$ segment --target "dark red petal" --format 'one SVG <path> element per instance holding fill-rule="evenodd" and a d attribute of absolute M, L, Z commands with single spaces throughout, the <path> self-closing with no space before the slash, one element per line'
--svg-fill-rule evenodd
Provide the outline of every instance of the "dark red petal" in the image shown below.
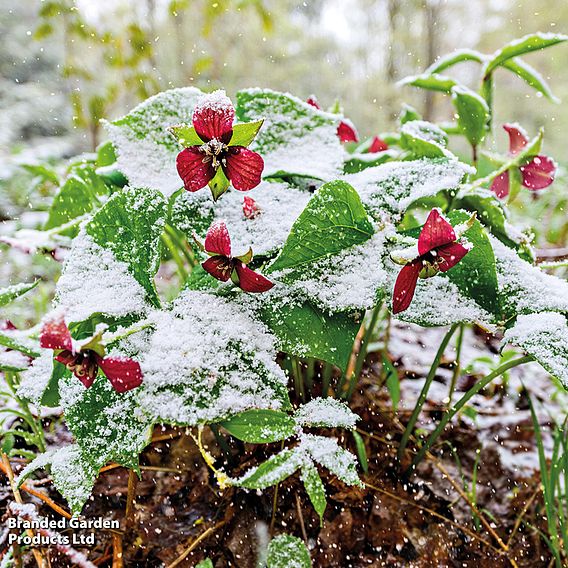
<path fill-rule="evenodd" d="M 74 374 L 81 382 L 86 388 L 90 388 L 94 382 L 94 381 L 96 377 L 85 375 L 80 375 L 75 372 L 74 373 Z"/>
<path fill-rule="evenodd" d="M 15 325 L 9 320 L 0 320 L 0 331 L 6 331 L 13 330 L 17 329 Z"/>
<path fill-rule="evenodd" d="M 525 132 L 517 125 L 513 124 L 504 124 L 503 127 L 507 132 L 509 136 L 509 153 L 513 155 L 517 154 L 526 146 L 529 141 L 529 139 Z"/>
<path fill-rule="evenodd" d="M 223 256 L 213 256 L 202 263 L 203 269 L 218 280 L 225 282 L 229 279 L 233 270 L 233 263 L 230 258 Z"/>
<path fill-rule="evenodd" d="M 544 155 L 540 155 L 535 157 L 532 161 L 520 167 L 520 169 L 522 176 L 522 185 L 532 190 L 538 190 L 546 188 L 554 181 L 556 170 L 556 163 L 550 158 Z"/>
<path fill-rule="evenodd" d="M 420 234 L 418 240 L 418 250 L 420 255 L 423 255 L 437 247 L 450 243 L 456 240 L 456 236 L 452 225 L 442 217 L 438 208 L 432 209 Z"/>
<path fill-rule="evenodd" d="M 509 175 L 508 171 L 505 172 L 494 178 L 490 189 L 494 192 L 497 197 L 501 199 L 506 197 L 509 193 L 510 186 Z"/>
<path fill-rule="evenodd" d="M 223 91 L 217 91 L 209 95 L 204 96 L 195 108 L 193 115 L 193 125 L 199 137 L 206 142 L 214 138 L 218 139 L 226 143 L 228 143 L 232 135 L 232 126 L 235 116 L 235 110 L 230 100 Z"/>
<path fill-rule="evenodd" d="M 388 144 L 383 140 L 377 136 L 376 135 L 373 139 L 371 144 L 368 150 L 369 153 L 376 153 L 384 151 L 388 149 Z"/>
<path fill-rule="evenodd" d="M 204 154 L 200 152 L 198 146 L 193 146 L 183 150 L 178 154 L 176 162 L 178 173 L 183 181 L 185 189 L 191 192 L 197 191 L 206 186 L 215 175 L 215 169 L 211 166 L 211 162 L 203 163 Z"/>
<path fill-rule="evenodd" d="M 408 308 L 412 300 L 421 268 L 421 261 L 416 260 L 406 265 L 400 270 L 395 283 L 393 295 L 393 314 L 400 313 Z"/>
<path fill-rule="evenodd" d="M 39 340 L 40 345 L 42 348 L 55 349 L 62 349 L 72 351 L 72 338 L 68 328 L 64 320 L 63 316 L 59 315 L 45 322 L 41 330 Z"/>
<path fill-rule="evenodd" d="M 306 101 L 307 104 L 321 110 L 321 107 L 318 102 L 315 96 L 314 95 L 310 95 Z"/>
<path fill-rule="evenodd" d="M 234 188 L 240 191 L 247 191 L 257 186 L 261 181 L 261 175 L 264 168 L 264 162 L 262 158 L 259 154 L 241 146 L 230 147 L 226 157 L 226 164 L 223 168 L 227 177 L 231 182 Z"/>
<path fill-rule="evenodd" d="M 246 195 L 243 200 L 243 213 L 246 219 L 251 219 L 255 217 L 260 213 L 260 209 L 254 199 Z"/>
<path fill-rule="evenodd" d="M 238 262 L 235 267 L 239 278 L 239 287 L 246 292 L 256 293 L 268 291 L 270 289 L 275 285 L 272 282 L 260 274 L 252 270 L 242 263 Z"/>
<path fill-rule="evenodd" d="M 439 258 L 438 265 L 440 272 L 446 272 L 458 263 L 470 250 L 458 242 L 454 242 L 441 247 L 436 250 L 437 255 Z"/>
<path fill-rule="evenodd" d="M 98 357 L 97 362 L 110 382 L 115 391 L 122 393 L 133 389 L 141 385 L 143 377 L 140 365 L 137 361 L 124 357 L 110 357 L 102 358 Z"/>
<path fill-rule="evenodd" d="M 65 365 L 69 364 L 74 363 L 78 355 L 74 354 L 69 350 L 63 350 L 54 357 L 57 361 Z"/>
<path fill-rule="evenodd" d="M 337 134 L 341 142 L 358 142 L 359 138 L 356 130 L 354 126 L 351 122 L 346 120 L 342 120 L 339 125 L 337 129 Z"/>
<path fill-rule="evenodd" d="M 227 257 L 231 257 L 231 242 L 228 230 L 225 221 L 216 221 L 212 223 L 207 232 L 204 245 L 206 252 Z"/>

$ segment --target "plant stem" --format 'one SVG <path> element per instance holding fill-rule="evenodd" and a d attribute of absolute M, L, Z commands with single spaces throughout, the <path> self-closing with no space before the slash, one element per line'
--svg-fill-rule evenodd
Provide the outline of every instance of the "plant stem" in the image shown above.
<path fill-rule="evenodd" d="M 452 400 L 457 382 L 458 379 L 461 372 L 461 353 L 463 341 L 464 331 L 465 327 L 463 323 L 459 327 L 459 331 L 456 343 L 456 355 L 453 372 L 448 395 L 448 407 L 451 406 Z"/>
<path fill-rule="evenodd" d="M 188 273 L 186 269 L 183 261 L 178 252 L 178 248 L 174 244 L 168 235 L 162 233 L 162 241 L 168 250 L 178 269 L 179 276 L 184 284 L 188 277 Z"/>
<path fill-rule="evenodd" d="M 469 390 L 464 395 L 456 404 L 453 408 L 449 410 L 444 414 L 437 427 L 424 443 L 414 459 L 408 471 L 415 470 L 417 466 L 444 430 L 447 425 L 452 419 L 469 401 L 474 396 L 483 389 L 496 378 L 511 368 L 524 364 L 533 360 L 532 356 L 527 355 L 507 362 L 500 366 L 491 373 L 478 382 Z"/>
<path fill-rule="evenodd" d="M 291 357 L 293 373 L 296 395 L 305 403 L 306 399 L 302 374 L 299 358 L 295 356 Z"/>
<path fill-rule="evenodd" d="M 358 382 L 367 353 L 368 345 L 377 322 L 382 305 L 382 302 L 378 302 L 374 308 L 372 313 L 371 320 L 363 337 L 357 356 L 354 370 L 352 374 L 347 392 L 345 398 L 350 400 Z"/>
<path fill-rule="evenodd" d="M 134 470 L 130 469 L 128 474 L 127 497 L 125 515 L 125 523 L 126 527 L 130 527 L 134 518 L 134 507 L 135 503 L 136 489 L 138 481 L 138 476 Z"/>
<path fill-rule="evenodd" d="M 324 362 L 323 370 L 322 383 L 322 396 L 327 397 L 329 393 L 331 377 L 333 372 L 333 365 L 328 362 Z"/>
<path fill-rule="evenodd" d="M 434 379 L 437 370 L 444 352 L 451 338 L 459 324 L 453 324 L 444 337 L 439 347 L 430 369 L 411 416 L 402 437 L 398 451 L 398 457 L 401 462 L 407 445 L 414 428 L 416 422 L 426 400 L 428 392 Z"/>

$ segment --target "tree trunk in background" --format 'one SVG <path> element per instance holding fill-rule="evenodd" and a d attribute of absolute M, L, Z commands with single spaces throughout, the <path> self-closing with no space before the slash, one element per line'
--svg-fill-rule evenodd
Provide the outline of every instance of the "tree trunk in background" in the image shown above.
<path fill-rule="evenodd" d="M 398 44 L 397 31 L 397 22 L 400 11 L 400 0 L 387 0 L 388 22 L 388 31 L 389 39 L 387 51 L 386 70 L 386 83 L 388 90 L 388 95 L 386 103 L 389 118 L 395 122 L 399 110 L 397 93 L 394 89 L 394 85 L 398 78 L 397 54 L 395 46 Z"/>
<path fill-rule="evenodd" d="M 438 33 L 439 29 L 438 24 L 441 14 L 441 5 L 440 0 L 426 0 L 424 7 L 424 33 L 426 41 L 426 59 L 427 65 L 431 65 L 439 54 L 439 50 Z M 434 109 L 434 96 L 436 94 L 432 91 L 426 91 L 425 97 L 424 114 L 424 118 L 429 121 L 433 119 Z"/>

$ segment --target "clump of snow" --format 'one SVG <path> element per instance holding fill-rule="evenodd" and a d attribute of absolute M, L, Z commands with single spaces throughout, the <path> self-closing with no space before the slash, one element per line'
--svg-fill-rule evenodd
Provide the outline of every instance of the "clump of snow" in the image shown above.
<path fill-rule="evenodd" d="M 289 271 L 275 272 L 275 277 L 284 281 L 291 294 L 297 293 L 308 297 L 321 307 L 331 313 L 356 309 L 370 309 L 375 305 L 379 291 L 383 289 L 387 281 L 387 276 L 382 263 L 386 238 L 390 234 L 389 230 L 377 230 L 370 239 L 361 244 L 346 249 L 338 254 L 310 264 L 308 269 L 303 269 L 299 277 Z"/>
<path fill-rule="evenodd" d="M 264 124 L 250 147 L 261 154 L 265 164 L 263 176 L 278 176 L 282 174 L 306 176 L 318 179 L 329 180 L 337 178 L 341 172 L 346 154 L 337 136 L 337 127 L 342 117 L 317 109 L 288 93 L 281 93 L 266 89 L 248 89 L 237 93 L 239 117 L 245 122 L 264 119 Z"/>
<path fill-rule="evenodd" d="M 97 312 L 111 316 L 142 313 L 146 310 L 145 291 L 130 273 L 126 263 L 118 261 L 111 251 L 100 246 L 82 229 L 74 241 L 73 246 L 64 264 L 62 274 L 57 284 L 55 300 L 56 307 L 62 309 L 68 322 L 81 321 Z"/>
<path fill-rule="evenodd" d="M 277 352 L 274 339 L 260 322 L 242 308 L 221 298 L 194 291 L 185 291 L 176 301 L 171 312 L 155 312 L 149 317 L 155 323 L 155 330 L 140 361 L 144 377 L 143 387 L 134 391 L 142 410 L 162 421 L 191 425 L 204 421 L 217 419 L 251 408 L 281 408 L 287 379 L 283 371 L 275 362 Z"/>
<path fill-rule="evenodd" d="M 510 343 L 517 345 L 535 358 L 545 369 L 562 382 L 568 390 L 568 327 L 565 315 L 554 312 L 542 312 L 518 316 L 514 326 L 505 332 L 503 340 L 503 345 Z"/>
<path fill-rule="evenodd" d="M 245 193 L 231 189 L 215 203 L 211 199 L 209 194 L 205 192 L 190 193 L 185 191 L 176 199 L 172 207 L 172 215 L 177 227 L 190 236 L 194 230 L 203 239 L 210 223 L 214 220 L 224 220 L 227 224 L 231 239 L 233 253 L 237 255 L 245 253 L 251 246 L 255 255 L 266 255 L 282 247 L 288 236 L 294 222 L 306 206 L 311 197 L 310 193 L 298 189 L 285 183 L 265 181 L 255 188 Z M 245 196 L 253 198 L 260 209 L 259 214 L 248 220 L 243 213 L 243 200 Z"/>
<path fill-rule="evenodd" d="M 29 361 L 27 357 L 23 354 L 18 351 L 10 350 L 12 351 L 0 351 L 0 368 L 4 367 L 10 370 L 18 370 L 25 369 L 29 366 Z"/>
<path fill-rule="evenodd" d="M 227 113 L 232 112 L 233 106 L 232 102 L 226 95 L 225 91 L 220 89 L 207 94 L 204 94 L 198 99 L 193 112 L 200 112 L 206 109 L 208 109 L 225 112 Z"/>
<path fill-rule="evenodd" d="M 515 251 L 505 245 L 496 238 L 490 235 L 489 237 L 494 251 L 498 280 L 502 298 L 509 307 L 518 313 L 525 313 L 553 311 L 568 312 L 568 283 L 564 280 L 544 272 L 519 257 Z"/>
<path fill-rule="evenodd" d="M 433 196 L 443 190 L 454 190 L 458 188 L 464 175 L 473 171 L 471 167 L 456 160 L 440 159 L 425 159 L 405 162 L 392 162 L 369 168 L 354 174 L 347 174 L 342 177 L 358 191 L 362 201 L 371 213 L 379 220 L 383 215 L 385 209 L 393 214 L 394 219 L 398 220 L 412 203 L 422 198 Z"/>
<path fill-rule="evenodd" d="M 295 422 L 301 426 L 341 428 L 354 429 L 359 417 L 350 410 L 347 404 L 331 398 L 317 398 L 301 406 L 294 415 Z"/>
<path fill-rule="evenodd" d="M 193 87 L 167 90 L 151 97 L 136 107 L 126 116 L 113 122 L 103 122 L 116 149 L 118 169 L 127 177 L 131 185 L 156 189 L 169 196 L 183 185 L 176 168 L 176 157 L 181 149 L 175 139 L 166 129 L 170 126 L 184 122 L 190 124 L 195 106 L 204 93 Z"/>
<path fill-rule="evenodd" d="M 42 349 L 40 356 L 34 359 L 30 367 L 21 374 L 21 382 L 18 391 L 18 395 L 31 401 L 37 406 L 39 406 L 52 374 L 53 368 L 53 351 L 49 349 Z"/>

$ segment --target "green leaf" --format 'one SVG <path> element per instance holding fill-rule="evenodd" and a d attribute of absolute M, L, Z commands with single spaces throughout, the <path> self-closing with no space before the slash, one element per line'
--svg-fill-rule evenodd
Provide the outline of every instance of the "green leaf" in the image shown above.
<path fill-rule="evenodd" d="M 36 280 L 31 283 L 21 283 L 17 284 L 4 288 L 0 289 L 0 307 L 4 306 L 10 303 L 17 298 L 23 295 L 37 286 L 40 280 Z"/>
<path fill-rule="evenodd" d="M 178 190 L 183 185 L 176 168 L 176 157 L 180 150 L 179 144 L 167 129 L 172 126 L 182 123 L 191 123 L 194 107 L 203 94 L 200 90 L 192 87 L 186 87 L 162 92 L 141 103 L 125 116 L 113 122 L 102 121 L 116 150 L 117 156 L 117 167 L 128 179 L 130 185 L 136 187 L 147 187 L 158 190 L 168 196 Z"/>
<path fill-rule="evenodd" d="M 337 129 L 341 116 L 328 113 L 317 109 L 289 94 L 281 93 L 266 89 L 250 89 L 237 92 L 236 112 L 239 122 L 249 122 L 265 119 L 265 123 L 251 145 L 251 149 L 260 153 L 264 160 L 263 177 L 278 177 L 303 176 L 326 181 L 337 178 L 342 170 L 345 152 L 337 136 Z"/>
<path fill-rule="evenodd" d="M 474 247 L 452 268 L 446 273 L 449 279 L 456 284 L 463 294 L 472 299 L 488 312 L 498 317 L 501 315 L 501 307 L 499 301 L 499 290 L 493 249 L 486 232 L 476 219 L 472 226 L 463 235 Z M 448 213 L 449 222 L 454 226 L 466 222 L 471 215 L 464 211 L 452 211 Z"/>
<path fill-rule="evenodd" d="M 280 254 L 269 268 L 268 272 L 301 266 L 335 254 L 346 248 L 366 241 L 373 235 L 374 231 L 366 212 L 356 191 L 347 182 L 335 181 L 323 185 L 314 195 L 305 209 L 293 225 L 289 236 Z"/>
<path fill-rule="evenodd" d="M 214 568 L 214 566 L 211 560 L 212 559 L 207 558 L 207 559 L 201 561 L 194 567 L 197 568 Z"/>
<path fill-rule="evenodd" d="M 456 81 L 448 77 L 434 73 L 426 73 L 418 75 L 410 76 L 404 79 L 399 83 L 402 85 L 407 85 L 429 90 L 441 92 L 449 94 L 454 86 L 458 84 Z"/>
<path fill-rule="evenodd" d="M 349 159 L 344 162 L 344 173 L 357 173 L 371 167 L 374 167 L 389 161 L 396 157 L 396 152 L 389 150 L 377 153 L 354 153 L 349 155 Z"/>
<path fill-rule="evenodd" d="M 252 409 L 238 414 L 226 420 L 219 422 L 219 425 L 226 429 L 230 434 L 240 440 L 250 443 L 259 444 L 272 442 L 286 439 L 294 434 L 295 422 L 289 415 L 283 412 L 269 409 Z"/>
<path fill-rule="evenodd" d="M 148 300 L 156 306 L 160 305 L 153 280 L 160 261 L 160 238 L 165 224 L 166 208 L 166 201 L 157 191 L 146 189 L 127 188 L 114 194 L 86 225 L 86 231 L 99 246 L 111 250 L 118 260 L 126 263 L 132 275 L 146 291 Z"/>
<path fill-rule="evenodd" d="M 177 140 L 178 140 L 179 144 L 185 148 L 193 146 L 201 146 L 205 143 L 199 136 L 196 132 L 195 127 L 185 124 L 181 124 L 177 125 L 171 126 L 168 129 Z"/>
<path fill-rule="evenodd" d="M 252 142 L 254 140 L 263 124 L 264 120 L 262 119 L 256 121 L 245 123 L 238 123 L 233 125 L 233 133 L 228 145 L 231 146 L 241 146 L 248 147 Z"/>
<path fill-rule="evenodd" d="M 275 485 L 294 474 L 302 465 L 304 461 L 303 456 L 295 449 L 286 449 L 271 457 L 266 461 L 249 471 L 241 478 L 232 482 L 236 485 L 250 489 L 263 489 Z"/>
<path fill-rule="evenodd" d="M 20 352 L 31 357 L 38 357 L 40 353 L 37 348 L 37 344 L 32 342 L 28 340 L 22 340 L 22 338 L 14 336 L 13 334 L 0 332 L 0 345 L 5 347 L 9 349 L 15 350 Z"/>
<path fill-rule="evenodd" d="M 303 357 L 311 357 L 329 362 L 344 370 L 348 363 L 354 341 L 359 325 L 353 318 L 345 314 L 328 315 L 308 301 L 298 302 L 288 302 L 285 297 L 281 303 L 275 298 L 270 304 L 262 307 L 259 314 L 260 318 L 277 338 L 281 350 L 292 355 Z"/>
<path fill-rule="evenodd" d="M 478 146 L 485 138 L 487 131 L 487 125 L 489 117 L 489 109 L 484 99 L 476 93 L 464 87 L 455 86 L 452 90 L 452 100 L 456 109 L 458 124 L 466 137 L 472 146 Z"/>
<path fill-rule="evenodd" d="M 40 164 L 24 164 L 20 167 L 33 175 L 38 177 L 45 181 L 49 181 L 53 184 L 59 184 L 59 178 L 56 171 L 44 165 Z"/>
<path fill-rule="evenodd" d="M 53 360 L 53 370 L 49 380 L 41 398 L 41 405 L 54 408 L 59 406 L 60 402 L 59 387 L 60 380 L 65 376 L 70 376 L 70 371 L 67 370 L 65 365 L 57 361 Z"/>
<path fill-rule="evenodd" d="M 393 410 L 397 411 L 400 398 L 400 382 L 397 370 L 396 369 L 388 358 L 383 353 L 382 360 L 383 368 L 386 374 L 386 379 L 385 383 L 391 399 Z"/>
<path fill-rule="evenodd" d="M 219 167 L 215 175 L 208 185 L 211 190 L 214 201 L 217 201 L 219 197 L 225 193 L 229 187 L 230 183 L 223 170 L 223 168 Z"/>
<path fill-rule="evenodd" d="M 446 133 L 434 124 L 424 121 L 416 120 L 405 123 L 401 128 L 401 146 L 413 153 L 415 157 L 440 158 L 452 155 L 446 148 L 448 139 Z"/>
<path fill-rule="evenodd" d="M 89 498 L 99 472 L 99 468 L 92 465 L 77 445 L 73 444 L 41 454 L 28 464 L 20 474 L 17 481 L 20 486 L 35 470 L 49 466 L 51 477 L 56 488 L 68 502 L 73 514 L 79 514 L 85 503 Z"/>
<path fill-rule="evenodd" d="M 351 429 L 355 428 L 356 423 L 359 417 L 350 410 L 347 404 L 335 399 L 329 398 L 317 398 L 299 407 L 295 414 L 294 419 L 297 424 L 303 427 L 311 427 L 346 428 Z"/>
<path fill-rule="evenodd" d="M 364 441 L 362 437 L 355 429 L 352 433 L 355 443 L 357 454 L 361 467 L 366 474 L 368 471 L 368 462 L 366 449 Z"/>
<path fill-rule="evenodd" d="M 82 452 L 83 462 L 99 469 L 111 460 L 129 468 L 138 470 L 138 455 L 150 440 L 152 422 L 141 412 L 136 400 L 137 394 L 136 389 L 125 393 L 117 393 L 103 374 L 99 373 L 92 386 L 88 390 L 73 376 L 63 377 L 60 381 L 60 396 L 65 415 L 66 423 Z"/>
<path fill-rule="evenodd" d="M 515 74 L 525 81 L 530 87 L 541 93 L 551 101 L 555 103 L 559 104 L 560 100 L 553 94 L 548 84 L 542 75 L 534 68 L 519 58 L 513 58 L 504 62 L 502 66 Z"/>
<path fill-rule="evenodd" d="M 323 526 L 323 516 L 327 505 L 326 494 L 324 486 L 320 476 L 316 468 L 311 464 L 307 464 L 302 467 L 301 474 L 302 481 L 312 504 L 320 519 L 320 526 Z"/>
<path fill-rule="evenodd" d="M 551 312 L 543 312 L 524 315 L 519 315 L 514 325 L 505 332 L 502 346 L 511 343 L 520 347 L 528 354 L 533 356 L 549 373 L 561 381 L 564 387 L 568 391 L 568 327 L 565 314 Z"/>
<path fill-rule="evenodd" d="M 111 141 L 107 141 L 100 144 L 97 148 L 97 152 L 96 167 L 105 167 L 115 163 L 117 158 L 115 150 L 113 145 Z"/>
<path fill-rule="evenodd" d="M 303 541 L 290 535 L 283 534 L 276 537 L 271 541 L 268 547 L 267 558 L 267 568 L 311 568 L 312 565 L 309 552 Z"/>
<path fill-rule="evenodd" d="M 467 49 L 460 49 L 440 58 L 426 70 L 425 74 L 436 74 L 440 73 L 448 68 L 465 61 L 472 61 L 480 63 L 484 63 L 485 56 L 481 53 L 475 50 L 465 48 Z"/>
<path fill-rule="evenodd" d="M 484 71 L 484 76 L 491 74 L 493 70 L 508 60 L 524 54 L 550 47 L 567 40 L 568 36 L 560 34 L 546 33 L 537 32 L 537 33 L 527 35 L 511 42 L 496 52 L 486 65 Z"/>
<path fill-rule="evenodd" d="M 409 122 L 416 120 L 422 120 L 422 115 L 412 106 L 407 104 L 403 104 L 401 112 L 399 118 L 399 123 L 402 125 Z"/>

